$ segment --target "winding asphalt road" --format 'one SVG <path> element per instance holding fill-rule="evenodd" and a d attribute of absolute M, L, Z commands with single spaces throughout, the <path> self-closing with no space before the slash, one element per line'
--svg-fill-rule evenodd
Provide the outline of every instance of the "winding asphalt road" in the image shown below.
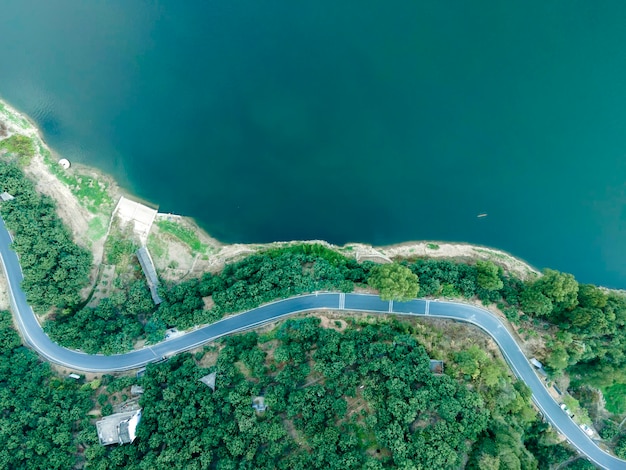
<path fill-rule="evenodd" d="M 626 469 L 626 462 L 604 452 L 567 415 L 553 399 L 505 325 L 496 317 L 484 309 L 459 303 L 422 300 L 404 302 L 382 301 L 378 296 L 361 294 L 324 293 L 305 295 L 274 302 L 197 329 L 170 340 L 124 354 L 108 356 L 102 355 L 90 355 L 77 351 L 66 349 L 53 342 L 43 331 L 20 286 L 23 278 L 17 254 L 10 248 L 11 238 L 2 219 L 0 217 L 0 255 L 8 283 L 11 303 L 19 328 L 28 344 L 47 360 L 76 370 L 102 373 L 135 369 L 177 353 L 195 348 L 223 336 L 264 324 L 297 313 L 328 309 L 381 314 L 411 315 L 425 317 L 446 318 L 471 323 L 481 328 L 495 340 L 515 374 L 531 388 L 533 400 L 543 414 L 569 441 L 578 451 L 603 468 L 613 470 Z"/>

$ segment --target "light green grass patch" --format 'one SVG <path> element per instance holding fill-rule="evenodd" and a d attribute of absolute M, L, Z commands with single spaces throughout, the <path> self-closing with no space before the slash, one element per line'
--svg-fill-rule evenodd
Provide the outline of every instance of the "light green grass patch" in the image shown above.
<path fill-rule="evenodd" d="M 437 250 L 441 247 L 437 244 L 433 243 L 428 243 L 427 246 L 429 249 L 433 250 Z"/>
<path fill-rule="evenodd" d="M 605 407 L 611 413 L 619 415 L 626 413 L 626 384 L 618 383 L 602 389 L 602 390 L 606 403 Z"/>
<path fill-rule="evenodd" d="M 89 211 L 95 214 L 101 213 L 110 214 L 113 208 L 113 201 L 108 193 L 108 183 L 100 181 L 90 176 L 79 174 L 81 173 L 68 172 L 54 161 L 49 151 L 40 147 L 44 161 L 52 173 L 56 175 L 58 179 L 67 185 L 83 206 Z"/>
<path fill-rule="evenodd" d="M 25 126 L 19 121 L 23 121 L 23 119 L 21 120 L 16 117 L 12 112 L 10 112 L 4 104 L 0 103 L 0 109 L 6 118 L 14 124 L 18 124 L 21 128 Z"/>
<path fill-rule="evenodd" d="M 106 222 L 100 217 L 95 217 L 89 221 L 88 236 L 89 240 L 95 241 L 99 240 L 105 236 L 107 229 Z"/>
<path fill-rule="evenodd" d="M 35 149 L 32 139 L 22 135 L 17 134 L 1 141 L 0 142 L 0 150 L 4 150 L 11 154 L 15 155 L 18 159 L 20 166 L 27 166 L 34 155 Z"/>
<path fill-rule="evenodd" d="M 152 234 L 150 234 L 147 241 L 147 246 L 151 254 L 155 258 L 162 259 L 166 257 L 168 253 L 167 252 L 167 245 L 158 239 Z"/>
<path fill-rule="evenodd" d="M 161 231 L 177 238 L 189 247 L 195 253 L 207 253 L 208 246 L 202 243 L 195 232 L 191 229 L 174 222 L 166 220 L 160 220 L 156 222 Z"/>

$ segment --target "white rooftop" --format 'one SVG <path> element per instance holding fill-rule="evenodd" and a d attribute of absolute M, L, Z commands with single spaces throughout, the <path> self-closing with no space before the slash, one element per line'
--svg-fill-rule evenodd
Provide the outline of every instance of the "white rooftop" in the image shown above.
<path fill-rule="evenodd" d="M 119 201 L 114 212 L 119 218 L 123 224 L 131 222 L 133 225 L 133 230 L 139 237 L 141 241 L 145 244 L 152 224 L 157 214 L 157 210 L 149 207 L 140 203 L 126 198 L 122 196 Z"/>

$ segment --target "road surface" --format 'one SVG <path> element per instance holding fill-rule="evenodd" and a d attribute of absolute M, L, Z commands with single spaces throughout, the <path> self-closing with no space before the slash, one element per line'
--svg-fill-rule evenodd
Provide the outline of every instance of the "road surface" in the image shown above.
<path fill-rule="evenodd" d="M 43 331 L 20 286 L 23 278 L 17 255 L 10 247 L 11 239 L 0 217 L 0 255 L 8 283 L 11 305 L 20 330 L 29 346 L 49 361 L 77 370 L 103 373 L 135 369 L 180 352 L 192 349 L 226 335 L 248 329 L 298 313 L 327 309 L 382 314 L 411 315 L 423 317 L 446 318 L 471 323 L 481 328 L 495 340 L 515 374 L 530 387 L 533 400 L 543 414 L 568 440 L 579 451 L 601 467 L 612 470 L 626 469 L 626 462 L 608 454 L 598 447 L 559 406 L 551 396 L 509 331 L 501 321 L 489 311 L 473 306 L 459 303 L 427 300 L 415 300 L 407 302 L 391 302 L 381 300 L 378 296 L 363 294 L 322 293 L 299 296 L 274 302 L 228 318 L 149 347 L 118 355 L 91 355 L 64 348 L 53 342 Z"/>

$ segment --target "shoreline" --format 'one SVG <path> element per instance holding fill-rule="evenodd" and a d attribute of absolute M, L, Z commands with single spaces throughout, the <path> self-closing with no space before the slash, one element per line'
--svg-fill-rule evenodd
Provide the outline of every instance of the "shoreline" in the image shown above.
<path fill-rule="evenodd" d="M 0 122 L 8 131 L 8 135 L 21 134 L 33 139 L 35 154 L 29 164 L 22 169 L 36 181 L 38 190 L 54 199 L 60 216 L 71 231 L 76 242 L 93 252 L 95 268 L 103 262 L 104 244 L 108 231 L 99 235 L 94 227 L 110 227 L 113 210 L 122 195 L 153 207 L 159 205 L 136 197 L 129 191 L 119 186 L 114 178 L 98 169 L 80 164 L 72 164 L 70 170 L 52 169 L 61 156 L 47 145 L 40 130 L 31 119 L 0 98 Z M 523 260 L 496 248 L 466 243 L 457 243 L 434 241 L 409 241 L 378 247 L 365 243 L 355 242 L 339 246 L 320 240 L 306 240 L 257 244 L 225 244 L 214 238 L 198 225 L 193 218 L 179 215 L 158 213 L 150 233 L 158 232 L 158 221 L 173 220 L 192 232 L 207 249 L 204 253 L 192 253 L 191 260 L 185 259 L 186 274 L 179 269 L 165 277 L 173 280 L 207 270 L 212 271 L 219 270 L 226 263 L 263 249 L 303 243 L 320 243 L 347 256 L 354 255 L 357 260 L 367 260 L 387 262 L 397 258 L 444 258 L 462 260 L 488 259 L 523 279 L 540 275 L 538 270 Z M 68 180 L 82 183 L 85 178 L 90 178 L 103 188 L 101 192 L 106 194 L 110 203 L 93 210 L 87 200 L 78 201 L 77 195 L 83 188 L 76 189 L 67 184 Z M 157 267 L 163 270 L 165 264 L 157 262 Z M 93 282 L 98 273 L 93 273 Z"/>

